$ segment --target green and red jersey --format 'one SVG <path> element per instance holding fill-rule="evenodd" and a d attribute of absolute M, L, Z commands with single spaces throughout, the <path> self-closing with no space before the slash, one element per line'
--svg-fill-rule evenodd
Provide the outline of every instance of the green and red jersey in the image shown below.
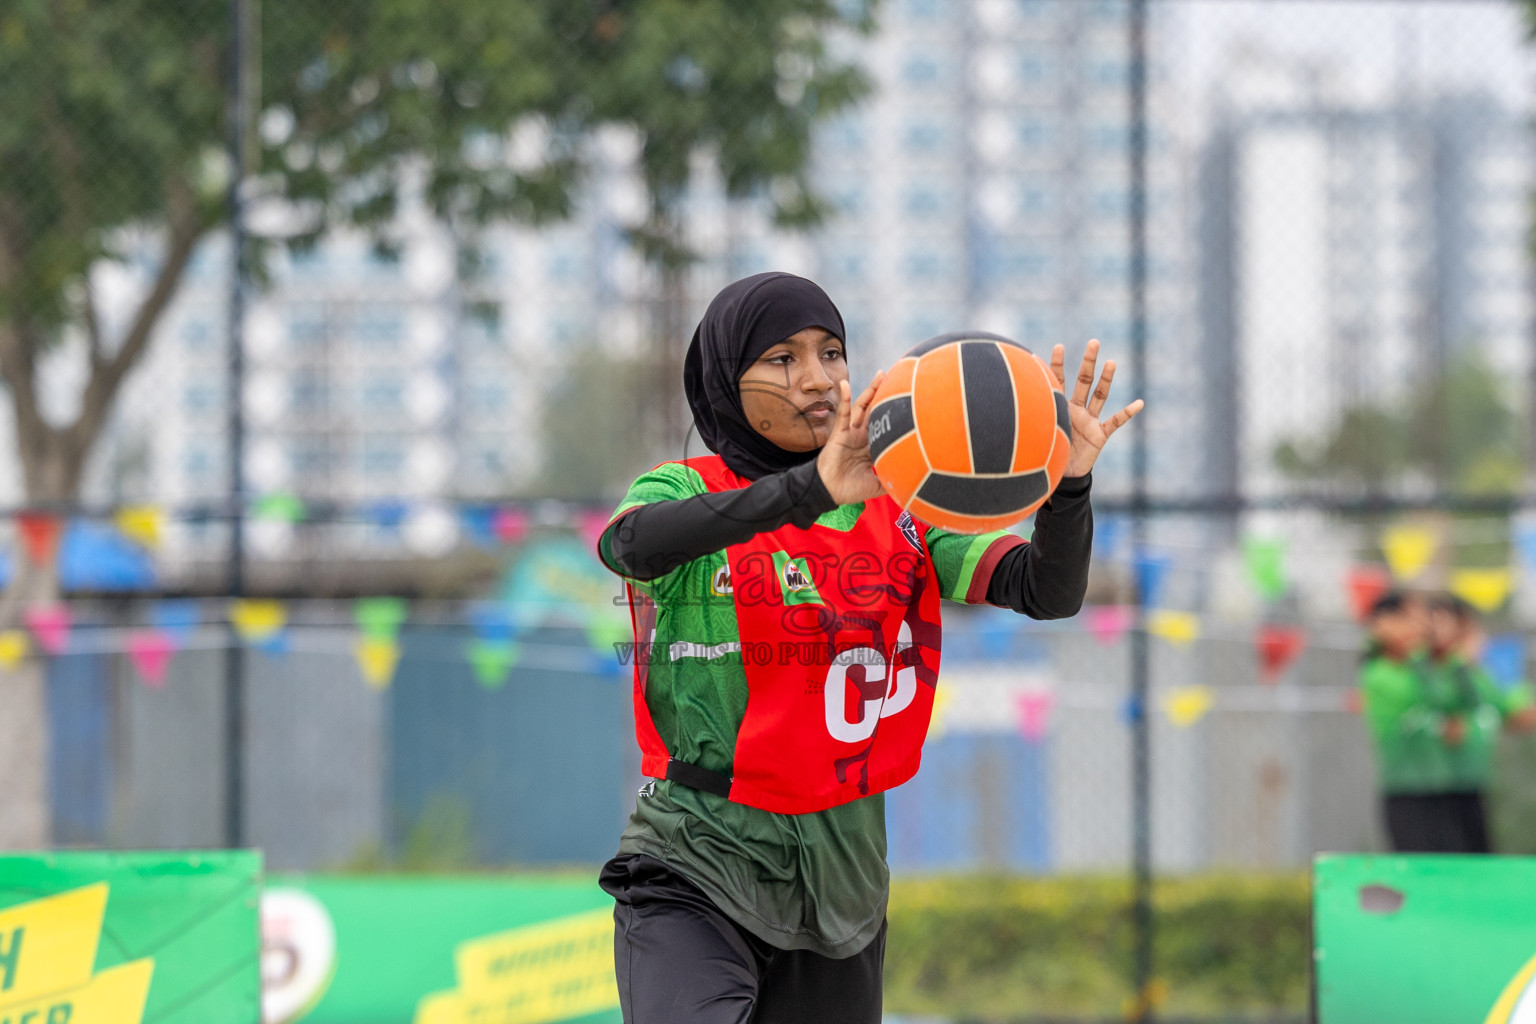
<path fill-rule="evenodd" d="M 1023 541 L 1003 532 L 971 537 L 919 526 L 885 497 L 825 512 L 807 531 L 789 525 L 687 563 L 654 580 L 628 581 L 636 602 L 637 719 L 646 775 L 663 776 L 667 756 L 734 778 L 730 799 L 662 780 L 645 788 L 620 843 L 620 853 L 646 853 L 676 866 L 745 928 L 779 948 L 808 948 L 832 957 L 856 954 L 874 936 L 883 920 L 887 887 L 883 790 L 911 777 L 931 709 L 939 649 L 938 598 L 980 604 L 997 559 Z M 615 512 L 615 518 L 637 506 L 748 485 L 714 457 L 661 465 L 637 480 Z"/>

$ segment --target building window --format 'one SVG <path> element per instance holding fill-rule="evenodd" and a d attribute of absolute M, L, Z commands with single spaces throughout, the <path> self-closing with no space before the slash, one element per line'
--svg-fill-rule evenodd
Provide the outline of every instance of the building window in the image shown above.
<path fill-rule="evenodd" d="M 906 275 L 910 278 L 932 281 L 941 278 L 943 274 L 944 262 L 940 256 L 927 249 L 918 249 L 908 253 L 904 262 Z"/>
<path fill-rule="evenodd" d="M 324 377 L 315 372 L 300 372 L 295 374 L 291 384 L 290 408 L 299 413 L 317 413 L 325 410 L 329 400 L 329 385 Z"/>
<path fill-rule="evenodd" d="M 396 439 L 371 437 L 364 440 L 361 461 L 363 475 L 373 477 L 398 475 L 403 468 L 405 459 L 403 444 Z"/>
<path fill-rule="evenodd" d="M 206 320 L 199 318 L 189 318 L 182 323 L 180 332 L 182 340 L 189 351 L 205 351 L 209 349 L 213 340 L 213 333 L 209 324 Z"/>
<path fill-rule="evenodd" d="M 909 123 L 906 129 L 904 139 L 905 148 L 911 153 L 932 153 L 941 149 L 945 142 L 945 131 L 942 125 L 935 121 L 922 120 Z"/>
<path fill-rule="evenodd" d="M 350 333 L 356 343 L 372 348 L 393 349 L 401 343 L 405 333 L 403 316 L 397 308 L 385 307 L 374 307 L 357 311 L 352 318 Z"/>
<path fill-rule="evenodd" d="M 218 401 L 218 396 L 216 390 L 213 386 L 201 384 L 195 384 L 185 387 L 183 395 L 183 410 L 188 414 L 195 415 L 207 413 L 216 408 Z"/>
<path fill-rule="evenodd" d="M 468 393 L 470 411 L 475 413 L 490 414 L 506 412 L 508 403 L 508 390 L 505 385 L 497 383 L 480 383 L 471 386 Z"/>
<path fill-rule="evenodd" d="M 394 413 L 404 410 L 404 381 L 395 376 L 376 375 L 366 379 L 361 387 L 360 398 L 364 412 L 377 413 Z"/>
<path fill-rule="evenodd" d="M 903 7 L 905 15 L 911 20 L 934 20 L 940 17 L 941 11 L 940 0 L 905 0 Z"/>
<path fill-rule="evenodd" d="M 216 463 L 211 451 L 204 445 L 189 445 L 185 450 L 183 458 L 183 471 L 188 480 L 193 483 L 205 483 L 210 481 L 216 472 Z"/>
<path fill-rule="evenodd" d="M 941 77 L 939 61 L 926 54 L 918 54 L 908 58 L 903 68 L 902 75 L 904 82 L 908 85 L 918 87 L 932 86 L 938 83 Z"/>
<path fill-rule="evenodd" d="M 331 449 L 325 441 L 317 439 L 303 439 L 292 442 L 289 453 L 290 466 L 295 475 L 311 477 L 329 475 L 333 470 L 335 461 Z"/>
<path fill-rule="evenodd" d="M 323 344 L 328 336 L 328 325 L 323 308 L 316 306 L 298 306 L 290 311 L 289 324 L 289 339 L 293 346 L 307 348 Z"/>
<path fill-rule="evenodd" d="M 915 217 L 930 217 L 941 213 L 946 205 L 937 189 L 927 186 L 916 186 L 907 191 L 903 204 L 906 214 Z"/>

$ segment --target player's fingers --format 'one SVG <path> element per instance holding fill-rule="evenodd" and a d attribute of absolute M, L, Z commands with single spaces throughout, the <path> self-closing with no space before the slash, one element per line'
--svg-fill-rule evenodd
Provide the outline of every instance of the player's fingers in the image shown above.
<path fill-rule="evenodd" d="M 885 376 L 884 370 L 877 372 L 871 383 L 860 395 L 856 402 L 851 423 L 855 429 L 863 427 L 867 421 L 868 415 L 877 391 Z"/>
<path fill-rule="evenodd" d="M 843 434 L 851 430 L 852 404 L 849 383 L 845 380 L 839 382 L 839 399 L 836 420 L 835 434 Z"/>
<path fill-rule="evenodd" d="M 1138 399 L 1117 413 L 1108 421 L 1101 425 L 1106 439 L 1129 421 L 1144 408 L 1144 400 Z"/>
<path fill-rule="evenodd" d="M 1096 365 L 1099 347 L 1098 339 L 1090 339 L 1086 346 L 1078 374 L 1076 384 L 1072 398 L 1072 403 L 1085 406 L 1094 383 Z"/>
<path fill-rule="evenodd" d="M 1050 368 L 1057 383 L 1064 387 L 1065 383 L 1064 368 L 1064 362 L 1065 350 L 1064 345 L 1058 344 L 1053 347 L 1050 362 Z"/>
<path fill-rule="evenodd" d="M 1088 411 L 1096 417 L 1100 414 L 1106 403 L 1109 395 L 1117 364 L 1112 360 L 1107 360 L 1097 386 L 1088 405 Z"/>

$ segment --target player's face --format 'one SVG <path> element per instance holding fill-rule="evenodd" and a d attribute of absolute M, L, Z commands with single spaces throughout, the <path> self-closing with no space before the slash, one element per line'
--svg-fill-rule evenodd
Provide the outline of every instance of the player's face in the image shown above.
<path fill-rule="evenodd" d="M 740 376 L 739 386 L 743 409 L 752 425 L 771 442 L 784 450 L 800 452 L 814 450 L 825 444 L 833 429 L 840 400 L 839 385 L 849 377 L 842 341 L 821 327 L 806 328 L 770 348 Z"/>
<path fill-rule="evenodd" d="M 1428 643 L 1438 655 L 1455 649 L 1462 639 L 1463 627 L 1461 621 L 1453 612 L 1436 608 L 1428 613 Z"/>

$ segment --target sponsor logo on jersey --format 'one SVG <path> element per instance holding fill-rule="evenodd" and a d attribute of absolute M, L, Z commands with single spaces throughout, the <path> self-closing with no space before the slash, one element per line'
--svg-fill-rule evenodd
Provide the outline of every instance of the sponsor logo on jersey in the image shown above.
<path fill-rule="evenodd" d="M 909 511 L 903 510 L 896 522 L 898 528 L 910 544 L 920 553 L 923 549 L 916 525 Z"/>
<path fill-rule="evenodd" d="M 774 552 L 774 562 L 782 588 L 783 600 L 786 605 L 813 603 L 823 603 L 805 558 L 791 558 L 786 551 Z"/>
<path fill-rule="evenodd" d="M 804 573 L 799 565 L 795 561 L 790 561 L 785 564 L 783 572 L 784 578 L 784 584 L 787 590 L 795 592 L 810 588 L 812 584 L 810 580 Z"/>
<path fill-rule="evenodd" d="M 727 563 L 716 570 L 711 580 L 711 589 L 714 595 L 722 597 L 731 595 L 733 591 L 729 564 Z"/>

